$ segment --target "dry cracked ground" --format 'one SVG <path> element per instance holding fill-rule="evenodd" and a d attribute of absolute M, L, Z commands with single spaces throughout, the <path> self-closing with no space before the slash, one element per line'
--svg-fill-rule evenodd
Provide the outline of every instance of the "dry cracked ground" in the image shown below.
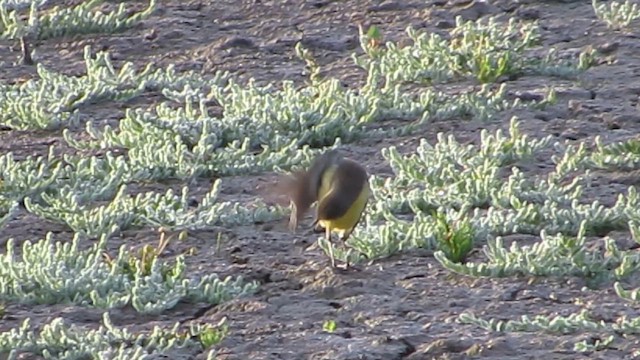
<path fill-rule="evenodd" d="M 516 319 L 523 315 L 568 315 L 586 309 L 600 319 L 610 320 L 625 314 L 635 316 L 634 308 L 617 297 L 611 286 L 584 291 L 585 282 L 578 278 L 549 279 L 517 278 L 477 280 L 451 274 L 426 251 L 406 252 L 362 267 L 358 272 L 335 272 L 328 269 L 326 256 L 319 249 L 304 251 L 318 236 L 307 232 L 289 234 L 283 221 L 240 228 L 218 229 L 192 234 L 186 243 L 171 244 L 167 256 L 195 247 L 198 253 L 189 258 L 189 267 L 198 271 L 243 276 L 261 283 L 257 294 L 212 307 L 183 305 L 157 316 L 141 316 L 130 308 L 111 311 L 114 324 L 141 331 L 159 324 L 170 326 L 176 321 L 216 322 L 227 316 L 231 332 L 220 345 L 220 359 L 529 359 L 609 359 L 629 357 L 640 345 L 634 338 L 618 339 L 613 347 L 583 355 L 572 348 L 580 340 L 595 341 L 596 334 L 496 333 L 454 321 L 461 312 L 470 311 L 483 318 Z M 303 85 L 305 64 L 295 56 L 294 45 L 299 41 L 313 53 L 326 75 L 339 76 L 346 87 L 359 83 L 364 75 L 352 63 L 349 54 L 359 52 L 357 23 L 379 26 L 386 40 L 406 42 L 406 26 L 442 33 L 453 25 L 456 14 L 468 20 L 490 15 L 539 21 L 544 44 L 565 50 L 595 48 L 611 60 L 587 71 L 578 81 L 553 80 L 558 93 L 558 104 L 543 110 L 508 111 L 484 122 L 465 119 L 431 123 L 420 134 L 410 137 L 380 140 L 364 140 L 344 146 L 348 155 L 365 163 L 373 174 L 389 174 L 379 149 L 394 144 L 403 152 L 413 151 L 420 137 L 433 142 L 438 131 L 454 135 L 462 142 L 477 142 L 479 129 L 507 128 L 512 114 L 521 118 L 523 131 L 535 138 L 551 134 L 559 140 L 592 140 L 596 134 L 608 141 L 632 137 L 640 126 L 637 101 L 640 90 L 640 42 L 634 34 L 610 30 L 596 18 L 589 1 L 464 1 L 430 0 L 404 1 L 255 0 L 162 1 L 157 12 L 138 26 L 118 35 L 95 35 L 49 40 L 37 46 L 36 62 L 71 75 L 83 72 L 83 47 L 89 43 L 95 49 L 108 50 L 117 65 L 129 60 L 141 65 L 153 62 L 163 67 L 174 63 L 178 69 L 204 71 L 229 70 L 244 81 L 252 77 L 262 84 L 289 79 Z M 29 307 L 10 303 L 0 324 L 2 332 L 16 326 L 28 316 L 38 325 L 60 316 L 80 325 L 94 326 L 101 320 L 101 311 L 65 305 Z M 5 131 L 0 133 L 0 152 L 12 151 L 18 155 L 43 154 L 51 144 L 60 152 L 69 151 L 60 133 Z M 48 231 L 64 233 L 69 230 L 22 213 L 4 229 L 1 239 L 38 240 Z M 275 175 L 223 179 L 223 198 L 247 201 L 264 194 Z M 14 64 L 18 57 L 19 44 L 5 43 L 0 48 L 2 82 L 20 82 L 35 76 L 35 67 Z M 620 187 L 635 183 L 633 174 L 600 174 L 589 191 L 607 205 L 613 202 Z M 152 105 L 159 97 L 149 96 L 132 104 L 114 104 L 85 112 L 86 118 L 108 122 L 116 121 L 127 107 Z M 540 91 L 550 84 L 548 78 L 526 77 L 508 83 L 510 91 Z M 125 232 L 121 241 L 139 246 L 158 241 L 154 231 Z M 333 334 L 321 330 L 325 320 L 335 320 L 338 328 Z M 196 186 L 203 192 L 209 188 L 212 179 L 201 179 Z M 172 358 L 203 358 L 205 354 L 183 353 Z M 144 8 L 145 2 L 131 1 L 134 7 Z M 222 246 L 214 246 L 220 237 Z"/>

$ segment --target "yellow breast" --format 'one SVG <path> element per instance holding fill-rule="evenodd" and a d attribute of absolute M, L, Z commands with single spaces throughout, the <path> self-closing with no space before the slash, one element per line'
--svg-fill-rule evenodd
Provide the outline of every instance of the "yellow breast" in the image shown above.
<path fill-rule="evenodd" d="M 320 225 L 331 230 L 343 233 L 348 230 L 352 229 L 356 225 L 360 219 L 361 213 L 364 211 L 370 191 L 367 185 L 346 213 L 340 218 L 332 220 L 319 220 Z"/>

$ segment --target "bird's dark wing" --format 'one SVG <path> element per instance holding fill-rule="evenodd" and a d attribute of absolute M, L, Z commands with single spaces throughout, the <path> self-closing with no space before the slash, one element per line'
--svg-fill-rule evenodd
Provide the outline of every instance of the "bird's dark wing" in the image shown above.
<path fill-rule="evenodd" d="M 332 166 L 342 161 L 342 156 L 340 152 L 336 150 L 329 150 L 316 158 L 312 164 L 308 171 L 308 191 L 317 199 L 322 183 L 322 177 L 325 171 Z"/>
<path fill-rule="evenodd" d="M 357 163 L 347 159 L 342 159 L 335 172 L 333 181 L 334 186 L 331 193 L 319 201 L 317 212 L 317 219 L 330 220 L 337 219 L 345 215 L 361 193 L 368 180 L 368 175 L 365 169 Z"/>
<path fill-rule="evenodd" d="M 319 201 L 317 211 L 317 219 L 326 220 L 332 220 L 337 219 L 345 215 L 351 206 L 353 201 L 349 202 L 344 199 L 340 197 L 334 192 Z"/>

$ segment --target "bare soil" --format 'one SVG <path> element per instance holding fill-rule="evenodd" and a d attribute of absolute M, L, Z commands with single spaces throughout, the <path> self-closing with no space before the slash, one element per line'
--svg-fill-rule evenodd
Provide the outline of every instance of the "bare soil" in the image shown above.
<path fill-rule="evenodd" d="M 231 331 L 220 347 L 220 359 L 470 359 L 609 359 L 630 358 L 633 351 L 640 349 L 638 338 L 617 338 L 614 347 L 584 355 L 573 350 L 574 343 L 583 340 L 595 341 L 598 334 L 496 333 L 455 322 L 458 315 L 467 310 L 485 318 L 518 319 L 523 315 L 568 315 L 585 309 L 607 321 L 622 315 L 637 316 L 637 310 L 617 297 L 611 285 L 585 291 L 585 281 L 578 278 L 552 279 L 513 278 L 499 279 L 472 279 L 449 273 L 428 252 L 415 250 L 362 266 L 360 271 L 341 272 L 328 269 L 328 259 L 319 249 L 304 251 L 318 236 L 310 232 L 290 233 L 283 221 L 229 229 L 213 229 L 192 234 L 185 243 L 171 243 L 167 257 L 195 248 L 197 253 L 187 259 L 193 274 L 217 272 L 222 275 L 238 275 L 261 282 L 259 293 L 213 307 L 183 304 L 159 316 L 143 316 L 128 308 L 110 311 L 115 324 L 139 331 L 177 322 L 216 322 L 227 316 Z M 212 72 L 227 69 L 244 81 L 252 77 L 262 84 L 290 79 L 302 85 L 306 78 L 303 62 L 295 57 L 294 46 L 300 40 L 322 64 L 325 75 L 339 76 L 347 87 L 357 85 L 365 75 L 352 64 L 349 54 L 359 52 L 357 24 L 378 26 L 389 41 L 406 41 L 406 26 L 442 33 L 454 24 L 456 14 L 470 20 L 489 15 L 539 20 L 545 45 L 565 50 L 579 50 L 590 46 L 607 53 L 610 63 L 594 67 L 574 81 L 534 77 L 521 78 L 508 84 L 510 91 L 542 91 L 548 84 L 558 87 L 558 104 L 543 110 L 524 110 L 503 112 L 490 121 L 458 120 L 431 123 L 420 135 L 381 141 L 366 139 L 344 146 L 348 155 L 365 163 L 373 174 L 390 174 L 378 150 L 394 144 L 404 153 L 412 151 L 421 137 L 433 142 L 438 131 L 453 134 L 461 141 L 477 142 L 480 129 L 507 128 L 512 114 L 522 119 L 522 130 L 535 138 L 551 134 L 559 140 L 590 141 L 598 134 L 606 142 L 634 137 L 640 127 L 640 114 L 637 107 L 640 84 L 640 43 L 637 34 L 611 30 L 597 20 L 589 1 L 491 0 L 488 5 L 478 1 L 456 0 L 357 1 L 245 0 L 188 1 L 166 0 L 152 17 L 124 33 L 106 36 L 96 35 L 54 39 L 38 44 L 35 60 L 45 66 L 69 74 L 83 73 L 83 47 L 89 43 L 93 49 L 109 50 L 117 65 L 130 60 L 142 66 L 152 61 L 161 66 L 175 64 L 179 69 Z M 66 305 L 46 306 L 8 305 L 0 326 L 1 332 L 17 326 L 26 318 L 39 325 L 59 316 L 79 325 L 97 326 L 102 311 Z M 11 151 L 20 156 L 45 153 L 52 143 L 60 152 L 69 151 L 60 133 L 1 131 L 0 153 Z M 70 234 L 70 230 L 24 213 L 4 227 L 0 239 L 38 240 L 48 231 Z M 249 202 L 274 180 L 274 173 L 223 180 L 225 198 Z M 35 66 L 14 65 L 19 56 L 19 43 L 4 43 L 0 48 L 0 80 L 7 83 L 20 82 L 36 76 Z M 615 201 L 615 195 L 634 183 L 632 175 L 604 173 L 588 192 L 605 204 Z M 123 243 L 136 247 L 159 241 L 153 230 L 125 231 L 122 239 L 113 239 L 113 251 Z M 129 104 L 110 104 L 108 108 L 82 110 L 93 118 L 115 122 Z M 322 331 L 325 320 L 336 320 L 338 329 L 333 334 Z M 203 359 L 205 354 L 183 352 L 170 358 Z M 212 179 L 201 179 L 194 191 L 201 193 L 209 188 Z M 159 100 L 157 96 L 145 96 L 135 106 L 148 106 Z M 141 1 L 128 1 L 140 10 L 146 4 Z M 629 234 L 620 233 L 611 235 L 623 241 Z M 215 246 L 220 233 L 223 246 Z"/>

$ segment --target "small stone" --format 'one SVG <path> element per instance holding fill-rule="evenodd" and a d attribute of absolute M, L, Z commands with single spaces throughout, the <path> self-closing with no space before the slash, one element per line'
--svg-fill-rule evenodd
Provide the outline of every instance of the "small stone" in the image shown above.
<path fill-rule="evenodd" d="M 254 42 L 250 39 L 245 37 L 234 36 L 221 43 L 218 47 L 219 50 L 225 50 L 233 48 L 255 48 L 256 46 Z"/>
<path fill-rule="evenodd" d="M 456 12 L 456 16 L 461 16 L 465 20 L 475 21 L 484 16 L 494 14 L 500 10 L 495 6 L 490 4 L 485 0 L 474 0 L 473 2 L 461 9 Z"/>
<path fill-rule="evenodd" d="M 287 278 L 286 274 L 282 271 L 273 271 L 268 277 L 269 282 L 281 282 L 286 280 Z"/>
<path fill-rule="evenodd" d="M 444 20 L 438 20 L 435 24 L 436 27 L 442 29 L 446 29 L 453 28 L 455 25 L 456 24 L 452 21 L 442 19 Z"/>
<path fill-rule="evenodd" d="M 581 88 L 572 87 L 568 88 L 559 88 L 556 90 L 556 94 L 559 98 L 563 97 L 567 97 L 573 99 L 591 100 L 594 96 L 592 91 Z"/>
<path fill-rule="evenodd" d="M 612 130 L 616 130 L 621 129 L 621 127 L 619 123 L 612 121 L 607 121 L 606 124 L 607 129 Z"/>
<path fill-rule="evenodd" d="M 597 51 L 602 54 L 606 55 L 614 52 L 619 49 L 620 43 L 618 42 L 607 42 L 605 43 L 600 45 L 596 47 L 596 51 Z"/>
<path fill-rule="evenodd" d="M 524 20 L 538 20 L 540 17 L 540 12 L 538 9 L 526 8 L 518 8 L 520 9 L 516 10 L 516 15 L 520 18 Z"/>
<path fill-rule="evenodd" d="M 148 41 L 152 41 L 156 39 L 158 34 L 154 27 L 152 29 L 144 34 L 144 39 Z"/>
<path fill-rule="evenodd" d="M 550 121 L 552 117 L 550 113 L 543 111 L 541 111 L 534 114 L 534 118 L 540 120 L 547 122 L 545 121 Z"/>
<path fill-rule="evenodd" d="M 577 113 L 581 111 L 582 109 L 582 102 L 580 101 L 574 100 L 572 99 L 568 101 L 567 105 L 568 109 L 574 113 Z"/>
<path fill-rule="evenodd" d="M 499 298 L 503 301 L 513 301 L 517 299 L 519 293 L 522 289 L 518 286 L 515 286 L 505 290 L 505 292 Z"/>
<path fill-rule="evenodd" d="M 473 345 L 468 348 L 468 349 L 464 351 L 464 354 L 470 357 L 474 357 L 479 355 L 482 351 L 483 350 L 483 346 L 480 344 L 473 344 Z"/>
<path fill-rule="evenodd" d="M 541 101 L 544 99 L 544 95 L 537 93 L 528 91 L 520 92 L 522 91 L 518 91 L 513 95 L 519 99 L 523 101 Z"/>
<path fill-rule="evenodd" d="M 367 10 L 367 11 L 372 12 L 395 11 L 401 10 L 406 6 L 400 2 L 390 1 L 386 1 L 379 5 L 370 6 Z"/>
<path fill-rule="evenodd" d="M 310 37 L 304 37 L 301 42 L 304 47 L 311 49 L 319 49 L 331 51 L 344 51 L 351 50 L 357 47 L 358 41 L 356 36 L 350 35 L 345 35 L 334 38 L 327 38 L 326 36 Z"/>
<path fill-rule="evenodd" d="M 329 4 L 329 1 L 325 0 L 315 0 L 317 1 L 312 1 L 311 4 L 314 8 L 321 8 Z"/>
<path fill-rule="evenodd" d="M 578 133 L 575 129 L 567 129 L 560 134 L 561 137 L 570 140 L 578 140 L 584 137 L 583 134 Z"/>
<path fill-rule="evenodd" d="M 614 123 L 640 123 L 640 114 L 630 113 L 626 113 L 622 114 L 619 114 L 612 117 L 611 120 Z"/>

